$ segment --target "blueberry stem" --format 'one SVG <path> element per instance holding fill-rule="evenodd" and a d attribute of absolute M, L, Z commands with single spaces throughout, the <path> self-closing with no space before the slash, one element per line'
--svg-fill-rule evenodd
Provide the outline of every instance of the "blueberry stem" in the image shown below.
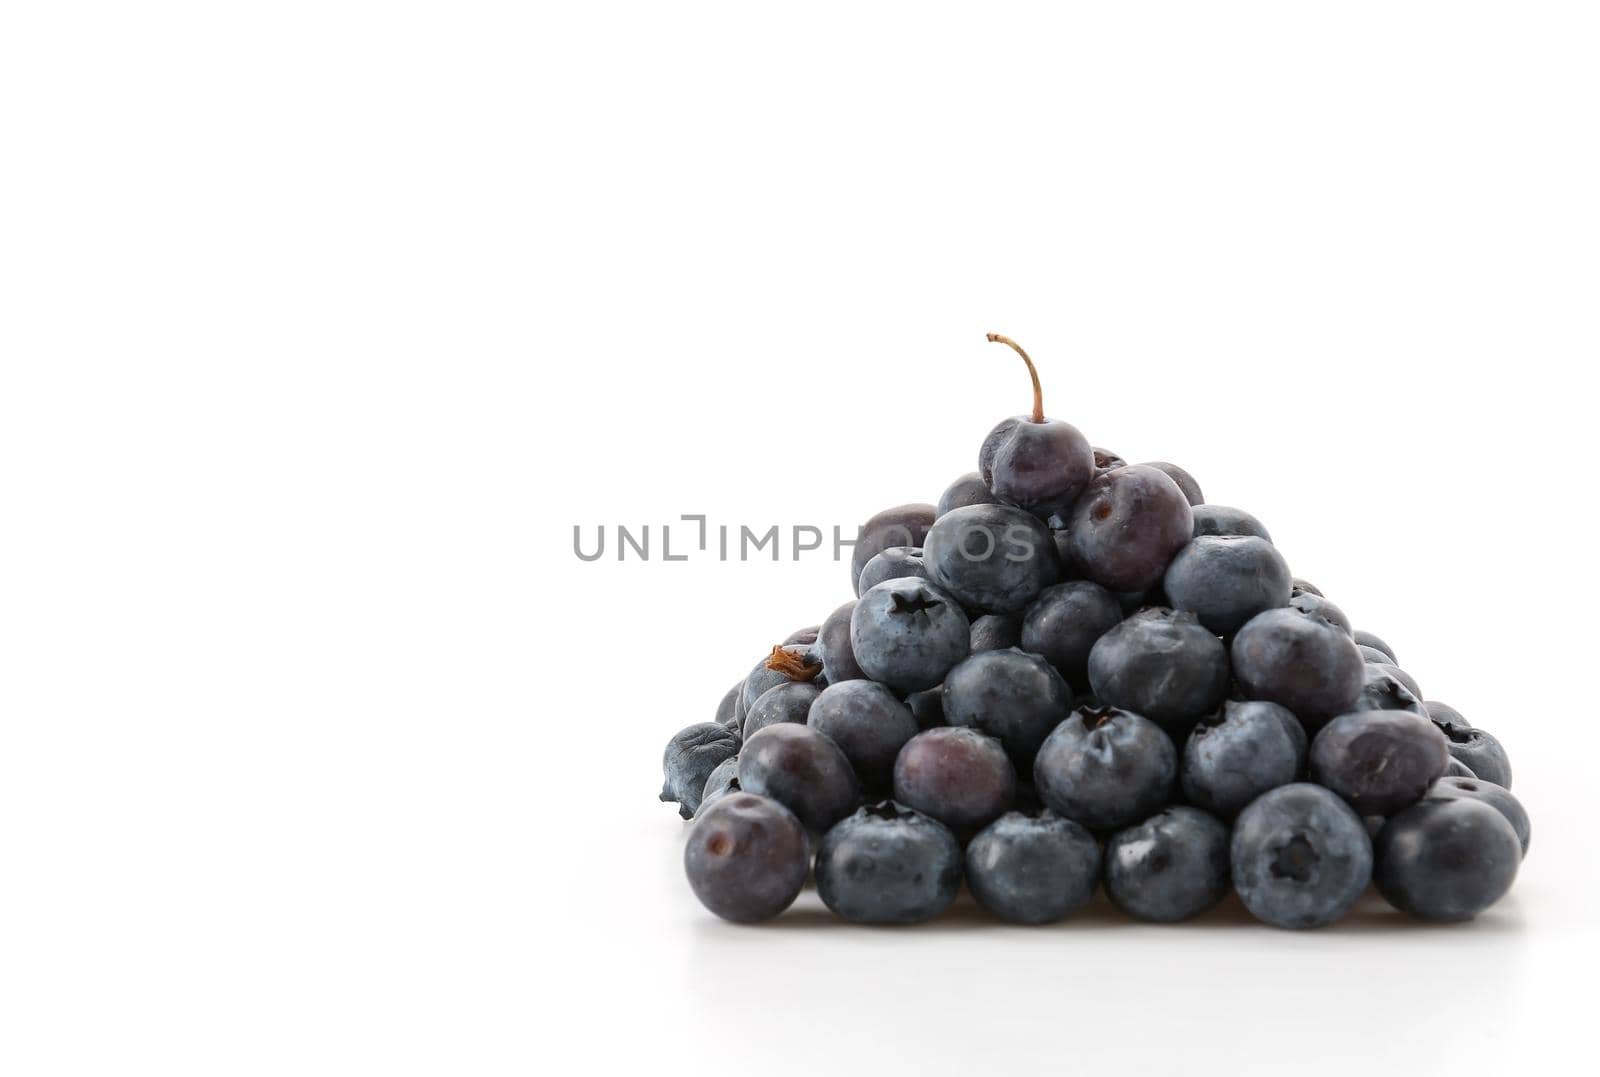
<path fill-rule="evenodd" d="M 987 333 L 987 341 L 1002 343 L 1012 348 L 1020 355 L 1027 366 L 1033 386 L 1034 401 L 1031 422 L 1044 424 L 1045 418 L 1042 402 L 1042 388 L 1035 366 L 1024 349 L 1013 340 L 1006 336 L 994 333 Z"/>

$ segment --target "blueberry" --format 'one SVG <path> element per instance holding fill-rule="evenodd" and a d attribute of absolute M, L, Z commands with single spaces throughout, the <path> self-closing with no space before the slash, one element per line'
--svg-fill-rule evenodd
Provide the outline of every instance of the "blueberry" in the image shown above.
<path fill-rule="evenodd" d="M 986 438 L 979 455 L 979 473 L 998 500 L 1043 517 L 1063 514 L 1082 492 L 1094 473 L 1093 452 L 1083 434 L 1067 422 L 1045 419 L 1039 378 L 1030 358 L 1016 342 L 997 334 L 988 334 L 988 341 L 1009 345 L 1023 358 L 1033 384 L 1033 409 L 1031 415 L 1004 420 Z"/>
<path fill-rule="evenodd" d="M 811 705 L 807 724 L 835 742 L 843 752 L 864 786 L 885 791 L 889 788 L 896 757 L 905 743 L 920 730 L 909 707 L 881 685 L 867 680 L 855 680 L 828 686 Z"/>
<path fill-rule="evenodd" d="M 912 503 L 885 510 L 872 517 L 862 527 L 852 551 L 851 579 L 853 588 L 858 596 L 863 592 L 858 583 L 861 573 L 870 560 L 885 549 L 895 546 L 922 546 L 935 517 L 935 506 L 923 503 Z"/>
<path fill-rule="evenodd" d="M 1352 633 L 1355 642 L 1360 645 L 1371 647 L 1388 655 L 1391 663 L 1398 664 L 1394 649 L 1377 636 L 1369 632 L 1357 630 Z"/>
<path fill-rule="evenodd" d="M 1353 630 L 1349 619 L 1340 608 L 1319 594 L 1298 589 L 1291 592 L 1288 605 L 1304 613 L 1320 617 L 1336 626 L 1347 635 L 1351 635 Z"/>
<path fill-rule="evenodd" d="M 815 643 L 820 633 L 821 625 L 815 625 L 797 630 L 789 635 L 783 642 L 784 646 L 795 644 L 808 645 Z"/>
<path fill-rule="evenodd" d="M 715 721 L 690 725 L 673 736 L 667 744 L 663 757 L 664 784 L 659 799 L 664 802 L 677 802 L 682 819 L 692 818 L 700 803 L 703 789 L 710 774 L 721 762 L 739 752 L 740 740 L 739 735 Z"/>
<path fill-rule="evenodd" d="M 742 680 L 730 688 L 719 703 L 714 721 L 719 724 L 738 732 L 742 724 L 742 715 L 739 711 L 739 701 L 742 693 L 743 685 Z"/>
<path fill-rule="evenodd" d="M 685 870 L 694 893 L 709 910 L 727 920 L 744 923 L 761 921 L 778 915 L 794 901 L 804 884 L 810 860 L 807 835 L 797 817 L 776 801 L 742 792 L 722 796 L 707 808 L 691 829 L 684 855 Z"/>
<path fill-rule="evenodd" d="M 1434 721 L 1459 727 L 1464 729 L 1472 728 L 1472 724 L 1467 720 L 1452 706 L 1437 701 L 1427 700 L 1424 704 L 1428 717 Z"/>
<path fill-rule="evenodd" d="M 1229 680 L 1227 651 L 1219 639 L 1199 623 L 1194 614 L 1162 608 L 1142 610 L 1109 631 L 1090 650 L 1087 678 L 1095 696 L 1104 704 L 1132 711 L 1155 722 L 1176 737 L 1185 736 L 1196 721 L 1219 706 L 1227 691 Z"/>
<path fill-rule="evenodd" d="M 806 682 L 786 682 L 775 686 L 763 693 L 749 709 L 745 717 L 742 729 L 743 738 L 748 739 L 761 729 L 780 723 L 805 724 L 813 701 L 819 697 L 822 691 L 813 684 Z"/>
<path fill-rule="evenodd" d="M 1452 922 L 1470 919 L 1500 899 L 1512 886 L 1521 858 L 1521 847 L 1513 825 L 1491 804 L 1467 797 L 1423 800 L 1392 817 L 1380 833 L 1375 846 L 1374 881 L 1380 893 L 1393 906 L 1421 920 Z"/>
<path fill-rule="evenodd" d="M 1446 766 L 1445 777 L 1456 777 L 1475 778 L 1473 771 L 1458 759 L 1452 756 Z"/>
<path fill-rule="evenodd" d="M 1386 816 L 1419 799 L 1444 772 L 1449 758 L 1446 737 L 1429 722 L 1408 711 L 1365 710 L 1346 714 L 1330 721 L 1315 737 L 1308 752 L 1311 778 L 1342 796 L 1361 814 Z"/>
<path fill-rule="evenodd" d="M 1367 663 L 1365 667 L 1364 682 L 1360 695 L 1351 709 L 1358 711 L 1365 710 L 1408 711 L 1424 718 L 1428 716 L 1421 701 L 1395 674 L 1394 667 Z"/>
<path fill-rule="evenodd" d="M 929 688 L 941 683 L 946 673 L 969 652 L 970 622 L 958 603 L 947 593 L 919 578 L 905 578 L 883 582 L 864 594 L 851 615 L 851 648 L 857 663 L 872 678 L 903 694 Z"/>
<path fill-rule="evenodd" d="M 1231 644 L 1233 674 L 1249 697 L 1276 702 L 1287 707 L 1313 730 L 1331 718 L 1349 711 L 1359 697 L 1364 680 L 1365 664 L 1350 637 L 1330 623 L 1288 607 L 1259 614 L 1238 631 Z"/>
<path fill-rule="evenodd" d="M 1229 636 L 1257 614 L 1288 604 L 1292 590 L 1291 576 L 1287 564 L 1272 544 L 1257 537 L 1233 535 L 1208 535 L 1193 539 L 1177 553 L 1166 571 L 1163 582 L 1166 597 L 1173 607 L 1194 612 L 1204 626 L 1216 635 Z"/>
<path fill-rule="evenodd" d="M 807 726 L 785 723 L 763 728 L 743 744 L 737 778 L 743 791 L 773 798 L 791 810 L 807 828 L 820 833 L 854 809 L 858 794 L 858 782 L 845 755 L 833 741 Z"/>
<path fill-rule="evenodd" d="M 1089 579 L 1113 591 L 1143 591 L 1160 580 L 1173 556 L 1193 537 L 1192 509 L 1176 484 L 1164 473 L 1148 466 L 1134 465 L 1107 470 L 1093 480 L 1074 504 L 1068 529 L 1072 562 Z"/>
<path fill-rule="evenodd" d="M 1020 646 L 1022 637 L 1023 615 L 1015 612 L 1003 614 L 985 614 L 972 620 L 969 638 L 971 653 Z"/>
<path fill-rule="evenodd" d="M 1101 874 L 1101 851 L 1092 834 L 1079 824 L 1048 812 L 1031 815 L 1009 811 L 976 835 L 966 848 L 965 868 L 968 885 L 979 905 L 1002 919 L 1020 924 L 1042 924 L 1057 921 L 1089 903 Z"/>
<path fill-rule="evenodd" d="M 1373 664 L 1392 665 L 1392 659 L 1386 653 L 1365 645 L 1358 645 L 1358 650 L 1366 663 Z"/>
<path fill-rule="evenodd" d="M 796 680 L 810 680 L 821 671 L 820 664 L 813 664 L 810 658 L 811 644 L 788 644 L 773 648 L 771 653 L 760 661 L 746 678 L 742 692 L 743 710 L 740 717 L 745 716 L 760 696 L 773 687 Z"/>
<path fill-rule="evenodd" d="M 942 704 L 943 696 L 942 685 L 906 695 L 904 700 L 921 730 L 942 727 L 948 724 L 943 713 Z"/>
<path fill-rule="evenodd" d="M 954 835 L 939 822 L 904 806 L 888 801 L 862 808 L 830 829 L 822 840 L 814 865 L 819 896 L 827 907 L 846 921 L 873 924 L 902 924 L 922 922 L 938 915 L 955 900 L 961 879 L 962 850 Z"/>
<path fill-rule="evenodd" d="M 737 778 L 738 756 L 734 755 L 722 761 L 711 773 L 704 784 L 699 811 L 703 812 L 705 808 L 717 798 L 731 792 L 736 792 L 740 790 Z"/>
<path fill-rule="evenodd" d="M 1114 904 L 1137 919 L 1162 923 L 1186 920 L 1216 905 L 1228 893 L 1230 881 L 1229 828 L 1212 816 L 1194 807 L 1174 806 L 1114 835 L 1107 844 L 1105 855 L 1105 880 L 1107 892 Z"/>
<path fill-rule="evenodd" d="M 1449 754 L 1467 766 L 1475 776 L 1508 789 L 1512 788 L 1512 770 L 1507 754 L 1496 738 L 1481 729 L 1459 726 L 1434 719 L 1432 724 L 1438 728 L 1446 739 Z"/>
<path fill-rule="evenodd" d="M 1182 791 L 1192 803 L 1227 820 L 1232 820 L 1247 804 L 1265 791 L 1297 781 L 1304 769 L 1308 747 L 1306 735 L 1295 716 L 1281 705 L 1262 701 L 1226 701 L 1216 714 L 1200 721 L 1185 742 L 1180 769 Z"/>
<path fill-rule="evenodd" d="M 1255 537 L 1271 543 L 1270 533 L 1258 519 L 1244 510 L 1218 505 L 1197 505 L 1192 508 L 1192 533 L 1193 537 L 1231 535 Z"/>
<path fill-rule="evenodd" d="M 1096 474 L 1128 466 L 1126 459 L 1111 450 L 1094 447 L 1092 451 Z"/>
<path fill-rule="evenodd" d="M 1297 577 L 1292 580 L 1295 591 L 1306 592 L 1322 597 L 1323 593 L 1320 589 L 1308 581 Z"/>
<path fill-rule="evenodd" d="M 1069 712 L 1072 692 L 1060 675 L 1044 658 L 1015 649 L 983 651 L 964 659 L 944 678 L 942 711 L 950 726 L 972 727 L 1000 741 L 1020 774 L 1031 774 L 1034 758 L 1042 741 Z"/>
<path fill-rule="evenodd" d="M 1386 665 L 1372 664 L 1394 678 L 1402 684 L 1419 700 L 1423 698 L 1423 694 L 1415 678 L 1405 671 L 1391 664 Z"/>
<path fill-rule="evenodd" d="M 1162 461 L 1155 461 L 1144 465 L 1161 471 L 1174 481 L 1192 507 L 1204 504 L 1204 498 L 1199 484 L 1186 470 L 1176 465 Z"/>
<path fill-rule="evenodd" d="M 1054 543 L 1048 530 L 1038 518 L 1023 510 L 1005 505 L 977 505 L 953 510 L 934 523 L 922 545 L 929 578 L 967 607 L 989 613 L 1020 612 L 1047 586 L 1057 581 L 1059 572 Z"/>
<path fill-rule="evenodd" d="M 894 800 L 929 816 L 960 832 L 982 827 L 1011 808 L 1016 792 L 1016 773 L 1000 742 L 969 727 L 944 727 L 924 731 L 911 738 L 900 751 L 893 768 Z"/>
<path fill-rule="evenodd" d="M 1499 811 L 1511 825 L 1517 836 L 1524 856 L 1531 844 L 1531 822 L 1527 813 L 1516 797 L 1504 787 L 1469 776 L 1446 776 L 1434 783 L 1425 794 L 1424 799 L 1470 799 L 1482 801 Z"/>
<path fill-rule="evenodd" d="M 946 514 L 953 509 L 980 504 L 993 504 L 998 502 L 981 475 L 977 472 L 972 472 L 962 476 L 950 485 L 941 497 L 936 507 L 936 518 Z"/>
<path fill-rule="evenodd" d="M 864 568 L 858 582 L 859 592 L 863 594 L 885 580 L 901 578 L 927 578 L 922 549 L 918 547 L 891 547 L 876 555 Z"/>
<path fill-rule="evenodd" d="M 813 661 L 819 661 L 823 668 L 823 673 L 830 685 L 856 679 L 865 679 L 866 675 L 856 662 L 850 640 L 850 623 L 858 600 L 851 600 L 837 608 L 824 622 L 810 654 Z"/>
<path fill-rule="evenodd" d="M 1096 641 L 1123 620 L 1123 610 L 1118 596 L 1089 581 L 1078 580 L 1054 585 L 1045 589 L 1025 611 L 1022 620 L 1020 641 L 1023 649 L 1042 656 L 1073 686 L 1086 686 L 1088 657 Z"/>
<path fill-rule="evenodd" d="M 1308 782 L 1285 785 L 1261 795 L 1243 810 L 1234 827 L 1230 850 L 1234 886 L 1248 910 L 1259 920 L 1278 927 L 1296 929 L 1320 927 L 1338 920 L 1350 909 L 1372 878 L 1373 846 L 1360 816 L 1333 792 Z"/>
<path fill-rule="evenodd" d="M 1110 707 L 1094 708 L 1083 707 L 1059 724 L 1040 748 L 1033 768 L 1036 792 L 1050 809 L 1093 830 L 1106 831 L 1126 826 L 1148 816 L 1165 804 L 1175 784 L 1177 764 L 1174 744 L 1158 725 L 1136 714 Z"/>

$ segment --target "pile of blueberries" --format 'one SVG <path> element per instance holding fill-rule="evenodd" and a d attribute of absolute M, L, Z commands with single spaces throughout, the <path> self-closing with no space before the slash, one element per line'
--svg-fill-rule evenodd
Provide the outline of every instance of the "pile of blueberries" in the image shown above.
<path fill-rule="evenodd" d="M 1531 837 L 1502 745 L 1446 704 L 1428 700 L 1383 640 L 1359 629 L 1311 583 L 1293 577 L 1264 526 L 1247 511 L 1205 504 L 1195 479 L 1171 463 L 1131 464 L 1091 445 L 1074 426 L 1045 418 L 1038 376 L 1025 352 L 1005 337 L 990 336 L 1021 354 L 1034 381 L 1033 414 L 1003 420 L 982 443 L 978 471 L 956 480 L 936 505 L 908 504 L 879 513 L 863 526 L 850 568 L 857 598 L 772 649 L 722 700 L 714 721 L 684 728 L 666 746 L 664 799 L 692 820 L 684 861 L 692 890 L 713 913 L 738 923 L 765 920 L 788 908 L 813 872 L 820 900 L 844 920 L 877 924 L 924 922 L 950 906 L 964 878 L 977 904 L 1003 920 L 1034 925 L 1058 920 L 1085 906 L 1102 883 L 1113 904 L 1139 920 L 1172 923 L 1201 914 L 1234 890 L 1254 917 L 1280 928 L 1313 928 L 1339 920 L 1371 883 L 1391 905 L 1423 921 L 1465 921 L 1508 892 Z"/>

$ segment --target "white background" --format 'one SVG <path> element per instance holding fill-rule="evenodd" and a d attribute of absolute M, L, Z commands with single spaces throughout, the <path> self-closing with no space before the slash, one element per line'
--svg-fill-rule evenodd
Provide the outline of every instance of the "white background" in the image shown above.
<path fill-rule="evenodd" d="M 1097 4 L 368 4 L 7 4 L 0 28 L 0 730 L 0 1070 L 9 1074 L 706 1073 L 1318 1072 L 1552 1072 L 1588 1046 L 1593 994 L 1594 395 L 1600 238 L 1596 13 L 1583 3 Z M 571 528 L 661 525 L 689 512 L 732 524 L 853 526 L 887 504 L 937 498 L 997 419 L 1027 407 L 1025 372 L 985 331 L 1016 335 L 1042 364 L 1048 410 L 1133 460 L 1168 458 L 1267 522 L 1294 569 L 1392 644 L 1426 689 L 1505 741 L 1536 837 L 1514 895 L 1469 927 L 1420 929 L 1373 905 L 1336 930 L 1275 933 L 1226 908 L 1183 928 L 1136 927 L 1102 909 L 1052 929 L 1003 929 L 965 911 L 914 931 L 850 929 L 819 916 L 814 893 L 772 927 L 738 930 L 699 909 L 681 877 L 682 824 L 656 797 L 660 749 L 777 640 L 848 598 L 847 567 L 815 554 L 775 563 L 577 561 Z"/>

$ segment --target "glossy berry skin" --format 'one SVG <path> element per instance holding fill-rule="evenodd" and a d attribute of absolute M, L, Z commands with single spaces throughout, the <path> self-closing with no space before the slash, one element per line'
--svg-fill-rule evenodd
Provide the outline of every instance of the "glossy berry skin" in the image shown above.
<path fill-rule="evenodd" d="M 946 514 L 954 509 L 979 504 L 996 504 L 998 500 L 991 491 L 981 475 L 977 472 L 971 472 L 960 477 L 947 488 L 936 505 L 936 518 Z"/>
<path fill-rule="evenodd" d="M 858 782 L 845 755 L 832 740 L 805 725 L 783 723 L 762 729 L 745 742 L 739 754 L 738 782 L 744 792 L 772 798 L 791 810 L 810 831 L 821 832 L 855 808 L 858 796 Z"/>
<path fill-rule="evenodd" d="M 1233 820 L 1244 807 L 1263 792 L 1297 781 L 1304 771 L 1308 747 L 1306 736 L 1296 716 L 1280 705 L 1262 701 L 1226 701 L 1217 713 L 1202 720 L 1185 741 L 1180 767 L 1180 781 L 1185 796 L 1195 805 L 1225 820 Z"/>
<path fill-rule="evenodd" d="M 1094 694 L 1104 704 L 1125 709 L 1148 718 L 1181 740 L 1201 717 L 1215 710 L 1227 693 L 1229 674 L 1226 647 L 1190 613 L 1158 607 L 1141 610 L 1105 634 L 1091 649 L 1088 664 L 1088 680 Z"/>
<path fill-rule="evenodd" d="M 969 639 L 971 653 L 1021 646 L 1023 618 L 1021 613 L 985 614 L 972 621 Z"/>
<path fill-rule="evenodd" d="M 1122 622 L 1123 612 L 1119 597 L 1096 584 L 1083 579 L 1048 586 L 1027 608 L 1022 618 L 1020 643 L 1024 650 L 1043 656 L 1072 686 L 1087 686 L 1087 664 L 1090 651 L 1099 638 Z"/>
<path fill-rule="evenodd" d="M 810 682 L 787 681 L 765 691 L 748 710 L 742 728 L 743 738 L 748 739 L 763 728 L 780 723 L 805 724 L 811 707 L 822 691 Z"/>
<path fill-rule="evenodd" d="M 1007 812 L 975 836 L 965 850 L 965 873 L 969 888 L 980 906 L 1005 921 L 1022 924 L 1042 924 L 1058 921 L 1089 903 L 1101 875 L 1101 849 L 1092 834 L 1080 825 L 1047 811 L 1035 814 Z"/>
<path fill-rule="evenodd" d="M 1080 431 L 1066 422 L 1048 419 L 1037 423 L 1029 417 L 1021 416 L 1001 421 L 986 438 L 979 452 L 979 474 L 999 502 L 1018 507 L 1043 518 L 1064 513 L 1082 492 L 1094 473 L 1093 451 Z"/>
<path fill-rule="evenodd" d="M 1430 787 L 1423 799 L 1474 799 L 1490 805 L 1502 814 L 1511 825 L 1518 838 L 1522 852 L 1525 856 L 1531 843 L 1531 822 L 1526 811 L 1515 796 L 1504 787 L 1470 776 L 1456 776 L 1446 775 Z"/>
<path fill-rule="evenodd" d="M 1052 811 L 1096 831 L 1111 831 L 1133 824 L 1164 806 L 1175 784 L 1177 767 L 1176 751 L 1170 738 L 1154 723 L 1131 712 L 1110 708 L 1084 708 L 1076 711 L 1048 735 L 1035 760 L 1034 783 L 1039 797 Z"/>
<path fill-rule="evenodd" d="M 956 509 L 937 520 L 922 545 L 929 578 L 968 608 L 988 613 L 1020 612 L 1060 575 L 1051 533 L 1038 518 L 1021 509 L 1003 505 L 978 505 Z"/>
<path fill-rule="evenodd" d="M 1446 737 L 1448 753 L 1467 766 L 1477 777 L 1510 790 L 1512 784 L 1512 771 L 1508 756 L 1496 738 L 1481 729 L 1462 727 L 1434 719 L 1432 723 Z"/>
<path fill-rule="evenodd" d="M 1144 465 L 1161 471 L 1173 480 L 1192 507 L 1204 504 L 1204 497 L 1200 486 L 1190 473 L 1177 465 L 1162 461 L 1153 461 Z"/>
<path fill-rule="evenodd" d="M 1308 756 L 1311 778 L 1346 799 L 1360 815 L 1388 815 L 1416 801 L 1443 775 L 1449 758 L 1446 737 L 1429 722 L 1410 712 L 1371 710 L 1348 713 L 1330 721 L 1313 739 Z"/>
<path fill-rule="evenodd" d="M 963 727 L 941 727 L 919 733 L 903 746 L 893 768 L 894 801 L 930 816 L 958 832 L 969 832 L 986 825 L 1012 807 L 1016 791 L 1016 773 L 1000 742 L 975 730 Z"/>
<path fill-rule="evenodd" d="M 1388 655 L 1391 663 L 1398 664 L 1394 649 L 1373 633 L 1362 630 L 1357 630 L 1352 633 L 1354 641 L 1359 645 L 1371 647 Z"/>
<path fill-rule="evenodd" d="M 736 754 L 726 759 L 711 772 L 703 787 L 700 806 L 700 812 L 718 797 L 740 790 L 737 778 L 738 758 Z"/>
<path fill-rule="evenodd" d="M 719 723 L 707 722 L 689 726 L 673 736 L 666 746 L 663 757 L 664 784 L 659 799 L 664 802 L 677 802 L 682 819 L 692 818 L 700 803 L 706 780 L 719 764 L 739 751 L 740 736 Z"/>
<path fill-rule="evenodd" d="M 1230 851 L 1234 887 L 1250 914 L 1270 925 L 1288 929 L 1308 929 L 1334 923 L 1350 909 L 1372 878 L 1373 846 L 1361 817 L 1332 791 L 1310 783 L 1294 783 L 1266 792 L 1246 807 L 1235 822 Z"/>
<path fill-rule="evenodd" d="M 870 924 L 907 924 L 925 921 L 938 915 L 955 900 L 961 879 L 962 850 L 954 835 L 939 822 L 904 806 L 888 801 L 862 808 L 830 829 L 822 840 L 816 857 L 815 872 L 818 894 L 827 907 L 846 921 Z"/>
<path fill-rule="evenodd" d="M 969 652 L 970 623 L 955 598 L 920 578 L 904 578 L 881 583 L 863 595 L 851 615 L 851 650 L 859 667 L 869 676 L 903 695 L 940 684 L 946 673 Z"/>
<path fill-rule="evenodd" d="M 936 514 L 935 506 L 923 503 L 912 503 L 885 510 L 870 518 L 862 527 L 852 551 L 851 582 L 858 597 L 864 589 L 859 586 L 860 576 L 867 563 L 880 552 L 894 546 L 918 547 L 922 545 Z"/>
<path fill-rule="evenodd" d="M 791 812 L 771 799 L 737 791 L 720 797 L 707 807 L 690 831 L 684 854 L 685 871 L 695 895 L 713 914 L 738 923 L 758 922 L 778 915 L 794 901 L 804 884 L 809 864 L 809 844 L 804 828 Z"/>
<path fill-rule="evenodd" d="M 1347 635 L 1352 635 L 1353 631 L 1350 620 L 1340 608 L 1319 594 L 1299 589 L 1295 589 L 1291 594 L 1288 605 L 1305 613 L 1323 618 L 1338 627 Z"/>
<path fill-rule="evenodd" d="M 1441 702 L 1429 700 L 1423 704 L 1429 718 L 1436 722 L 1456 726 L 1463 729 L 1472 728 L 1472 723 L 1464 718 L 1454 707 Z"/>
<path fill-rule="evenodd" d="M 1271 543 L 1270 531 L 1255 517 L 1246 511 L 1227 506 L 1213 505 L 1197 505 L 1192 508 L 1192 533 L 1194 537 L 1210 535 L 1234 535 L 1256 537 Z"/>
<path fill-rule="evenodd" d="M 1168 602 L 1175 608 L 1192 611 L 1206 628 L 1220 636 L 1229 636 L 1259 613 L 1284 606 L 1291 600 L 1292 584 L 1288 565 L 1272 544 L 1257 537 L 1227 535 L 1196 537 L 1177 553 L 1165 573 L 1163 585 Z"/>
<path fill-rule="evenodd" d="M 881 685 L 871 681 L 856 680 L 828 686 L 811 705 L 807 724 L 839 745 L 863 785 L 871 789 L 886 790 L 890 787 L 895 760 L 904 744 L 919 732 L 918 724 L 909 707 Z"/>
<path fill-rule="evenodd" d="M 1364 673 L 1364 680 L 1361 692 L 1351 710 L 1377 710 L 1408 711 L 1424 718 L 1429 717 L 1421 701 L 1395 674 L 1394 667 L 1366 663 Z"/>
<path fill-rule="evenodd" d="M 1087 578 L 1111 590 L 1120 592 L 1145 590 L 1160 580 L 1173 556 L 1192 539 L 1193 521 L 1191 507 L 1175 483 L 1161 471 L 1139 464 L 1110 470 L 1095 478 L 1073 506 L 1067 535 L 1073 564 Z"/>
<path fill-rule="evenodd" d="M 942 711 L 949 725 L 974 728 L 1000 742 L 1020 774 L 1031 774 L 1034 758 L 1042 741 L 1071 710 L 1071 690 L 1057 671 L 1040 656 L 1013 649 L 982 651 L 963 660 L 946 676 L 943 687 Z"/>
<path fill-rule="evenodd" d="M 1490 804 L 1471 799 L 1425 799 L 1390 818 L 1375 842 L 1374 884 L 1391 905 L 1419 919 L 1438 922 L 1455 922 L 1470 919 L 1502 898 L 1514 881 L 1523 852 L 1512 824 Z"/>
<path fill-rule="evenodd" d="M 1105 852 L 1105 886 L 1112 903 L 1137 919 L 1165 924 L 1190 919 L 1217 904 L 1228 892 L 1230 884 L 1229 828 L 1213 816 L 1193 807 L 1172 806 L 1132 827 L 1119 831 L 1108 841 Z"/>
<path fill-rule="evenodd" d="M 1292 711 L 1313 731 L 1333 717 L 1348 712 L 1359 697 L 1364 680 L 1365 665 L 1352 639 L 1331 623 L 1288 607 L 1259 614 L 1237 632 L 1230 648 L 1234 676 L 1249 697 L 1280 703 Z"/>
<path fill-rule="evenodd" d="M 830 614 L 821 627 L 817 641 L 813 644 L 808 656 L 810 660 L 823 666 L 823 675 L 830 685 L 856 679 L 865 679 L 866 675 L 856 662 L 850 641 L 850 623 L 858 600 L 852 600 L 843 604 Z"/>
<path fill-rule="evenodd" d="M 918 547 L 890 547 L 872 558 L 863 569 L 858 581 L 858 591 L 863 594 L 879 583 L 890 579 L 905 578 L 927 578 L 922 549 Z"/>

